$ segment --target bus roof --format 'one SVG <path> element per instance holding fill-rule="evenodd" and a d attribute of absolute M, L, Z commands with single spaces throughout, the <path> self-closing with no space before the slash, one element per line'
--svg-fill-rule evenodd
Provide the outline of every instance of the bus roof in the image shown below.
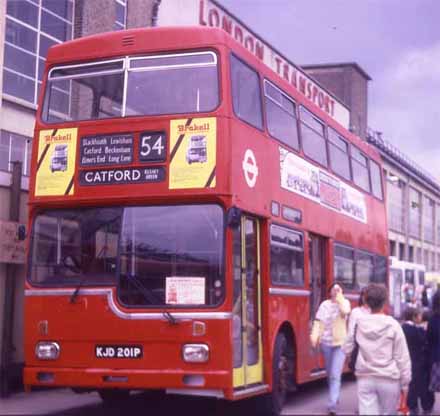
<path fill-rule="evenodd" d="M 229 36 L 225 31 L 215 28 L 207 28 L 198 26 L 190 27 L 167 27 L 141 28 L 109 32 L 83 37 L 54 46 L 49 49 L 47 60 L 49 64 L 60 64 L 75 61 L 81 61 L 137 54 L 157 52 L 163 50 L 180 50 L 185 49 L 198 48 L 215 44 L 226 44 Z"/>

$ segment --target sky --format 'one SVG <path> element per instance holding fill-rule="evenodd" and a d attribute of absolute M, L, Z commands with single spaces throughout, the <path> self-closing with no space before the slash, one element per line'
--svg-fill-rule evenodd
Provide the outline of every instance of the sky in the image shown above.
<path fill-rule="evenodd" d="M 346 62 L 357 62 L 372 79 L 369 83 L 368 108 L 368 126 L 382 132 L 384 138 L 392 143 L 424 169 L 433 174 L 440 180 L 440 65 L 440 0 L 217 0 L 225 7 L 293 62 L 298 65 Z"/>

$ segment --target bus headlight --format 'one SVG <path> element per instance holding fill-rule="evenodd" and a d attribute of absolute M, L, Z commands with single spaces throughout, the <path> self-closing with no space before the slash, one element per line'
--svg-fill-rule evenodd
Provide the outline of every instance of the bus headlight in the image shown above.
<path fill-rule="evenodd" d="M 58 358 L 60 353 L 60 347 L 58 343 L 54 342 L 39 342 L 36 346 L 35 351 L 36 357 L 41 360 L 54 360 Z"/>
<path fill-rule="evenodd" d="M 209 357 L 209 347 L 205 344 L 185 344 L 182 350 L 183 358 L 185 362 L 199 363 L 203 363 L 208 361 Z"/>

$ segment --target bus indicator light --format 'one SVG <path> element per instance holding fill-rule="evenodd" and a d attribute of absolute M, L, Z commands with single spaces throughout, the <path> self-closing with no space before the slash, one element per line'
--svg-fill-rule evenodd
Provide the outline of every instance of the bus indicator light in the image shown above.
<path fill-rule="evenodd" d="M 193 324 L 193 336 L 201 336 L 206 334 L 206 325 L 204 322 L 198 321 L 194 321 Z"/>

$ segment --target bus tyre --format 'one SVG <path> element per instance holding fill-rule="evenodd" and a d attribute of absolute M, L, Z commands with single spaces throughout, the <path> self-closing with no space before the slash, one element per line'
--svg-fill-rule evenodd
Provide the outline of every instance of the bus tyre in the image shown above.
<path fill-rule="evenodd" d="M 276 339 L 274 349 L 272 365 L 272 392 L 264 397 L 265 403 L 264 410 L 266 415 L 271 416 L 279 416 L 285 403 L 288 390 L 289 378 L 293 376 L 289 370 L 288 360 L 290 355 L 288 343 L 286 337 L 283 333 L 279 333 Z"/>
<path fill-rule="evenodd" d="M 112 407 L 115 406 L 119 405 L 129 398 L 130 392 L 129 390 L 119 389 L 103 389 L 98 391 L 98 393 L 101 399 L 104 403 L 104 405 Z"/>

